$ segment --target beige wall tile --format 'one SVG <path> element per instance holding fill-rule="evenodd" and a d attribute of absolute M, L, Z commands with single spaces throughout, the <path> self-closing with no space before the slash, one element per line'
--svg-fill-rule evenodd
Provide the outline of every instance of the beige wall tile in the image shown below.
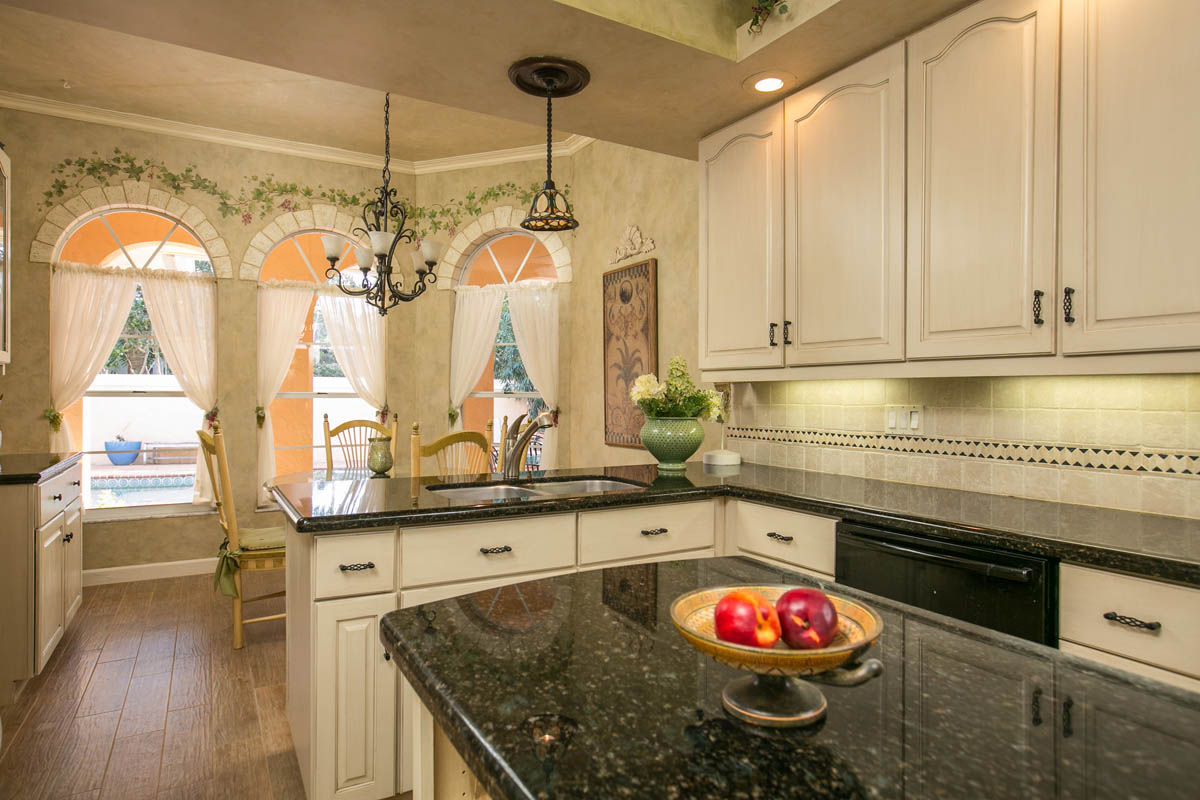
<path fill-rule="evenodd" d="M 820 469 L 824 472 L 837 474 L 841 472 L 841 468 L 843 451 L 836 448 L 822 448 L 820 451 Z"/>
<path fill-rule="evenodd" d="M 993 411 L 993 435 L 995 439 L 1010 440 L 1020 440 L 1024 438 L 1024 413 L 1023 409 L 998 408 Z"/>
<path fill-rule="evenodd" d="M 1193 478 L 1187 481 L 1188 500 L 1187 511 L 1188 516 L 1194 518 L 1200 518 L 1200 479 Z"/>
<path fill-rule="evenodd" d="M 1085 505 L 1096 505 L 1098 500 L 1096 473 L 1092 471 L 1082 469 L 1058 468 L 1060 502 Z"/>
<path fill-rule="evenodd" d="M 1024 497 L 1052 501 L 1059 501 L 1059 469 L 1054 467 L 1024 466 L 1023 469 Z"/>
<path fill-rule="evenodd" d="M 1137 409 L 1141 407 L 1141 385 L 1140 376 L 1105 376 L 1093 378 L 1096 401 L 1096 407 L 1103 409 Z"/>
<path fill-rule="evenodd" d="M 940 437 L 957 437 L 961 435 L 962 425 L 962 409 L 957 407 L 937 407 L 936 409 L 926 408 L 926 417 L 932 417 L 933 426 L 927 426 L 926 430 Z"/>
<path fill-rule="evenodd" d="M 864 477 L 866 473 L 866 453 L 861 450 L 845 450 L 842 455 L 842 470 L 843 474 L 859 477 Z"/>
<path fill-rule="evenodd" d="M 991 492 L 993 488 L 992 483 L 992 463 L 976 459 L 963 459 L 962 482 L 962 488 L 968 491 L 979 492 Z"/>
<path fill-rule="evenodd" d="M 992 380 L 992 403 L 994 408 L 1025 408 L 1024 379 L 1017 377 L 1005 377 Z"/>
<path fill-rule="evenodd" d="M 1141 481 L 1141 509 L 1150 513 L 1181 516 L 1187 513 L 1189 483 L 1196 479 L 1177 477 L 1142 476 Z"/>
<path fill-rule="evenodd" d="M 992 483 L 993 491 L 997 494 L 1011 496 L 1024 496 L 1024 474 L 1022 465 L 1009 462 L 997 462 L 992 465 Z"/>
<path fill-rule="evenodd" d="M 1141 416 L 1139 412 L 1120 410 L 1108 410 L 1098 414 L 1098 442 L 1107 445 L 1134 445 L 1139 443 L 1141 439 Z"/>
<path fill-rule="evenodd" d="M 863 381 L 864 386 L 863 399 L 864 404 L 871 405 L 880 405 L 885 402 L 886 392 L 886 384 L 885 380 L 879 379 L 872 379 Z"/>
<path fill-rule="evenodd" d="M 1061 438 L 1063 442 L 1082 444 L 1102 444 L 1098 438 L 1098 412 L 1093 410 L 1073 409 L 1061 411 Z"/>
<path fill-rule="evenodd" d="M 1061 428 L 1060 411 L 1042 408 L 1032 408 L 1025 411 L 1024 429 L 1024 438 L 1029 441 L 1044 442 L 1057 442 L 1061 440 Z"/>
<path fill-rule="evenodd" d="M 1028 409 L 1050 409 L 1058 407 L 1057 392 L 1059 379 L 1055 377 L 1039 376 L 1024 378 L 1025 396 L 1024 406 Z"/>
<path fill-rule="evenodd" d="M 1186 448 L 1193 450 L 1200 450 L 1200 411 L 1188 411 L 1186 419 Z"/>
<path fill-rule="evenodd" d="M 993 412 L 990 408 L 982 407 L 970 407 L 962 409 L 961 436 L 969 438 L 993 438 L 994 434 L 993 425 Z"/>
<path fill-rule="evenodd" d="M 887 454 L 881 452 L 871 451 L 865 452 L 865 477 L 876 479 L 884 479 L 886 476 L 886 466 Z"/>
<path fill-rule="evenodd" d="M 888 404 L 907 404 L 909 401 L 909 379 L 887 379 L 885 385 L 885 402 Z"/>
<path fill-rule="evenodd" d="M 787 467 L 795 469 L 806 469 L 806 448 L 800 445 L 792 445 L 787 447 Z"/>
<path fill-rule="evenodd" d="M 963 489 L 964 465 L 964 459 L 953 457 L 945 456 L 934 458 L 934 485 L 944 488 L 955 489 Z"/>
<path fill-rule="evenodd" d="M 1105 507 L 1141 511 L 1141 486 L 1139 476 L 1132 474 L 1124 474 L 1112 472 L 1096 472 L 1097 495 L 1102 499 Z"/>
<path fill-rule="evenodd" d="M 1148 447 L 1160 448 L 1179 449 L 1186 447 L 1187 438 L 1186 429 L 1186 413 L 1182 411 L 1147 411 L 1142 413 L 1142 444 Z"/>
<path fill-rule="evenodd" d="M 1187 376 L 1187 410 L 1200 412 L 1200 374 Z"/>
<path fill-rule="evenodd" d="M 824 428 L 828 430 L 844 430 L 844 407 L 839 405 L 827 405 L 823 407 L 824 423 Z"/>
<path fill-rule="evenodd" d="M 1057 403 L 1059 408 L 1066 409 L 1092 409 L 1096 407 L 1097 399 L 1097 382 L 1090 376 L 1065 376 L 1057 379 Z"/>
<path fill-rule="evenodd" d="M 866 410 L 871 407 L 861 406 L 847 406 L 844 410 L 844 429 L 850 431 L 861 431 L 865 430 Z"/>
<path fill-rule="evenodd" d="M 1187 376 L 1181 375 L 1148 375 L 1142 376 L 1141 387 L 1141 406 L 1143 410 L 1152 411 L 1181 411 L 1187 409 Z"/>

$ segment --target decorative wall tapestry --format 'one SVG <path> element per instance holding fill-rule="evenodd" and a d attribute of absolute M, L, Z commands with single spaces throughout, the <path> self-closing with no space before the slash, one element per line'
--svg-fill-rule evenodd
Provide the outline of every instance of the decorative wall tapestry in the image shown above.
<path fill-rule="evenodd" d="M 646 419 L 639 408 L 630 401 L 629 390 L 634 380 L 641 374 L 657 371 L 657 259 L 648 260 L 603 273 L 604 377 L 605 444 L 641 448 L 640 430 Z"/>
<path fill-rule="evenodd" d="M 212 197 L 222 218 L 237 217 L 246 226 L 278 213 L 307 208 L 316 200 L 356 211 L 373 195 L 370 188 L 352 192 L 343 189 L 304 185 L 278 179 L 272 174 L 248 176 L 249 185 L 239 187 L 236 193 L 203 175 L 194 163 L 176 172 L 159 159 L 141 158 L 115 147 L 111 155 L 102 155 L 94 150 L 90 155 L 64 159 L 53 168 L 50 186 L 43 193 L 43 208 L 50 209 L 70 191 L 94 185 L 113 185 L 125 180 L 145 181 L 158 184 L 176 194 L 191 190 Z M 418 206 L 407 199 L 401 199 L 419 238 L 444 231 L 453 237 L 462 221 L 480 216 L 486 207 L 503 199 L 514 199 L 527 206 L 541 186 L 537 182 L 526 187 L 507 182 L 469 192 L 446 203 Z M 563 194 L 569 196 L 569 186 L 563 186 Z"/>

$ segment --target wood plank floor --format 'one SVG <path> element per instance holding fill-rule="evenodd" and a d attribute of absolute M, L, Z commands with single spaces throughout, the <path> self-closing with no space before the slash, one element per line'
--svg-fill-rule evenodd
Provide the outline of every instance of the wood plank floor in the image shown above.
<path fill-rule="evenodd" d="M 230 600 L 214 592 L 210 576 L 193 576 L 85 588 L 83 607 L 42 674 L 31 680 L 16 703 L 0 709 L 4 738 L 0 751 L 0 800 L 58 800 L 63 797 L 96 800 L 222 800 L 226 798 L 263 798 L 301 800 L 305 797 L 285 711 L 285 623 L 281 620 L 247 626 L 244 649 L 232 651 Z M 245 574 L 247 595 L 282 590 L 283 572 Z M 280 597 L 247 607 L 251 615 L 282 612 L 284 600 Z"/>

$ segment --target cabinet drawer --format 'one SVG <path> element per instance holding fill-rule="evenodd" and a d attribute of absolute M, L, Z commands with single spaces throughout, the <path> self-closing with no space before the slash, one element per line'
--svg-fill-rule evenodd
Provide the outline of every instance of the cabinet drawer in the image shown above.
<path fill-rule="evenodd" d="M 80 496 L 81 490 L 82 469 L 80 464 L 76 464 L 62 473 L 46 481 L 38 486 L 39 496 L 39 513 L 38 526 L 43 525 L 50 521 L 55 515 L 62 511 L 74 500 Z"/>
<path fill-rule="evenodd" d="M 313 582 L 315 599 L 360 595 L 395 590 L 395 569 L 396 531 L 385 531 L 373 533 L 321 536 L 316 538 Z"/>
<path fill-rule="evenodd" d="M 591 564 L 703 548 L 714 547 L 714 501 L 648 506 L 606 511 L 585 512 L 579 515 L 580 564 Z"/>
<path fill-rule="evenodd" d="M 1195 677 L 1200 677 L 1200 590 L 1071 565 L 1063 564 L 1060 568 L 1060 638 Z M 1149 630 L 1104 618 L 1110 611 L 1130 619 L 1160 623 L 1158 630 Z"/>
<path fill-rule="evenodd" d="M 401 577 L 404 588 L 448 582 L 471 580 L 573 566 L 575 562 L 575 527 L 573 515 L 555 515 L 481 523 L 473 523 L 406 529 L 401 532 Z"/>
<path fill-rule="evenodd" d="M 829 576 L 833 576 L 835 568 L 836 519 L 770 507 L 742 501 L 733 501 L 731 520 L 737 550 L 762 556 Z"/>

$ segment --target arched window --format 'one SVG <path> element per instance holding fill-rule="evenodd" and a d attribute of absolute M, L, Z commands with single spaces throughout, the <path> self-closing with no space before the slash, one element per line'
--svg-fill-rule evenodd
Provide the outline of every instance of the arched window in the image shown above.
<path fill-rule="evenodd" d="M 547 407 L 529 379 L 516 344 L 507 302 L 503 306 L 492 359 L 464 403 L 463 424 L 466 430 L 484 431 L 489 420 L 494 422 L 494 439 L 498 443 L 502 437 L 501 424 L 505 416 L 511 421 L 521 414 L 537 415 Z M 473 253 L 465 266 L 461 283 L 472 286 L 505 285 L 527 280 L 557 280 L 557 273 L 552 259 L 544 245 L 536 238 L 526 233 L 503 233 L 485 242 Z M 531 468 L 536 468 L 539 449 L 531 448 L 529 455 Z"/>
<path fill-rule="evenodd" d="M 323 417 L 328 413 L 331 426 L 353 419 L 374 419 L 377 411 L 355 393 L 337 361 L 318 305 L 314 299 L 280 391 L 270 407 L 274 437 L 277 476 L 325 468 Z M 322 241 L 322 235 L 335 234 L 345 239 L 340 267 L 354 266 L 353 241 L 341 231 L 308 229 L 295 232 L 277 242 L 264 259 L 260 274 L 261 281 L 296 281 L 322 284 L 327 266 Z M 340 451 L 335 451 L 335 459 L 340 458 Z"/>
<path fill-rule="evenodd" d="M 154 506 L 159 513 L 174 505 L 190 511 L 195 477 L 197 422 L 203 412 L 184 395 L 156 340 L 139 284 L 123 330 L 106 363 L 80 400 L 63 411 L 64 420 L 85 454 L 83 496 L 86 509 Z M 117 208 L 80 218 L 65 234 L 55 260 L 119 268 L 160 269 L 212 273 L 211 258 L 194 232 L 179 220 L 154 210 Z"/>

